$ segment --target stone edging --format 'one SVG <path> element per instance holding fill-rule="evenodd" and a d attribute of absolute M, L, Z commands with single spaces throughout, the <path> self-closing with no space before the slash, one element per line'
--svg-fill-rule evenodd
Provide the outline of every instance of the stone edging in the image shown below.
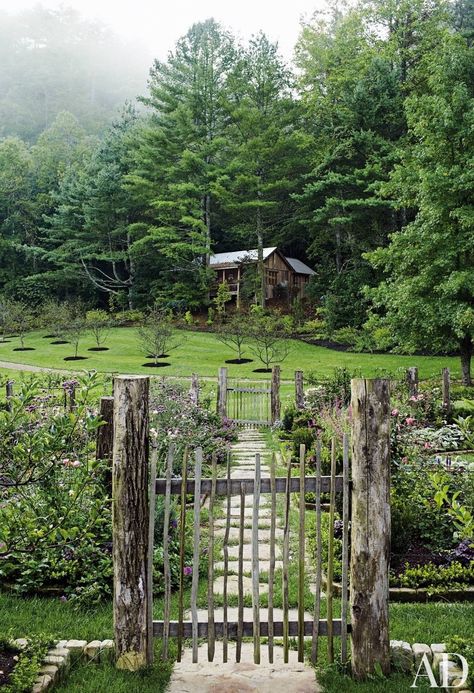
<path fill-rule="evenodd" d="M 114 642 L 110 640 L 96 640 L 89 642 L 85 640 L 60 640 L 47 653 L 43 661 L 36 681 L 31 693 L 42 693 L 52 688 L 64 678 L 73 663 L 81 659 L 98 662 L 113 661 L 114 657 Z M 16 639 L 12 643 L 21 650 L 28 644 L 28 639 Z"/>
<path fill-rule="evenodd" d="M 447 670 L 449 688 L 443 689 L 447 691 L 457 690 L 461 693 L 473 693 L 469 690 L 456 688 L 461 680 L 462 672 L 456 661 L 444 660 L 443 653 L 446 653 L 446 647 L 445 643 L 426 645 L 428 644 L 416 643 L 412 645 L 403 641 L 390 640 L 390 646 L 391 662 L 395 668 L 407 674 L 412 674 L 417 671 L 422 659 L 425 654 L 431 665 L 435 675 Z"/>

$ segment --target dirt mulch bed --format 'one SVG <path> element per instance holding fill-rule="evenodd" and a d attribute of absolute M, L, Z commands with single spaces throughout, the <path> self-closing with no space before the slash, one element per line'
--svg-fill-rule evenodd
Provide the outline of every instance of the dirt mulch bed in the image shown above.
<path fill-rule="evenodd" d="M 18 650 L 3 647 L 0 651 L 0 687 L 5 686 L 10 682 L 11 674 L 15 667 L 17 663 L 18 659 Z"/>
<path fill-rule="evenodd" d="M 403 574 L 407 563 L 409 567 L 421 566 L 432 563 L 439 566 L 447 564 L 446 557 L 426 547 L 420 542 L 413 542 L 404 554 L 393 554 L 391 558 L 391 570 L 398 576 Z"/>

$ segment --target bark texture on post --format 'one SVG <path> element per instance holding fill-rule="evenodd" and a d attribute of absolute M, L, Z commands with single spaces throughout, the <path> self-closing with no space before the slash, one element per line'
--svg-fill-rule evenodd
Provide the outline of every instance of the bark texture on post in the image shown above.
<path fill-rule="evenodd" d="M 418 393 L 418 385 L 419 381 L 418 372 L 418 367 L 411 367 L 407 369 L 407 380 L 409 391 L 409 396 L 416 396 Z"/>
<path fill-rule="evenodd" d="M 446 413 L 450 413 L 451 409 L 450 384 L 450 368 L 443 368 L 442 373 L 442 396 L 443 408 Z"/>
<path fill-rule="evenodd" d="M 303 371 L 295 371 L 295 399 L 296 409 L 300 410 L 304 409 L 304 400 L 303 377 Z"/>
<path fill-rule="evenodd" d="M 148 529 L 149 525 L 148 468 L 149 444 L 149 377 L 120 376 L 114 379 L 114 432 L 113 455 L 113 544 L 114 592 L 113 596 L 116 664 L 119 669 L 135 671 L 146 665 L 148 632 L 147 623 L 147 598 L 149 577 L 147 568 L 149 547 Z"/>
<path fill-rule="evenodd" d="M 376 672 L 379 666 L 384 674 L 390 673 L 389 623 L 388 609 L 389 601 L 390 521 L 390 408 L 389 381 L 382 379 L 369 380 L 355 379 L 351 381 L 352 395 L 352 518 L 350 582 L 350 590 L 352 621 L 352 674 L 357 679 L 363 679 Z"/>
<path fill-rule="evenodd" d="M 217 413 L 222 417 L 227 417 L 227 368 L 221 367 L 219 370 L 218 380 L 217 403 Z"/>
<path fill-rule="evenodd" d="M 272 369 L 271 392 L 271 420 L 272 424 L 273 424 L 280 419 L 280 366 L 274 366 Z"/>

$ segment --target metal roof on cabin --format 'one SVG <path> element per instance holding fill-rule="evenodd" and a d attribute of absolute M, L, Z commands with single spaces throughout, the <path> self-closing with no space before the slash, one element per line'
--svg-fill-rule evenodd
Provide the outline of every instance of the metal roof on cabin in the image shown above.
<path fill-rule="evenodd" d="M 250 250 L 243 250 L 230 252 L 218 253 L 210 257 L 210 266 L 223 265 L 236 265 L 243 262 L 250 262 L 257 261 L 258 257 L 258 249 L 252 249 Z M 276 250 L 276 247 L 263 248 L 263 258 L 264 260 Z"/>
<path fill-rule="evenodd" d="M 296 273 L 301 274 L 314 275 L 315 271 L 298 259 L 286 257 L 287 262 L 291 265 L 293 269 Z"/>

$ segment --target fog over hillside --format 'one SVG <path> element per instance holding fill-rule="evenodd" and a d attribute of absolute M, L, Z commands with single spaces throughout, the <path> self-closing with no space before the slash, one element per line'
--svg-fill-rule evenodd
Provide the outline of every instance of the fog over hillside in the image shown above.
<path fill-rule="evenodd" d="M 144 93 L 150 64 L 149 53 L 135 43 L 126 43 L 115 35 L 108 27 L 95 21 L 83 19 L 76 11 L 69 8 L 51 10 L 39 6 L 16 14 L 0 11 L 0 137 L 16 136 L 33 143 L 40 133 L 52 123 L 59 112 L 68 110 L 77 117 L 81 125 L 90 133 L 97 133 L 113 118 L 126 99 L 134 100 L 137 95 Z"/>

